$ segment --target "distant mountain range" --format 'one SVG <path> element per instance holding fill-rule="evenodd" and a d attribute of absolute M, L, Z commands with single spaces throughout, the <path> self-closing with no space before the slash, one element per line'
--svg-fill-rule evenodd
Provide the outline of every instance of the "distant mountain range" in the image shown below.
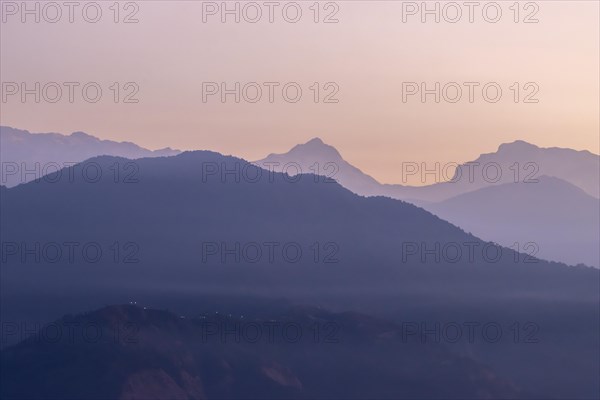
<path fill-rule="evenodd" d="M 454 175 L 453 182 L 441 182 L 423 186 L 410 186 L 394 184 L 382 184 L 346 161 L 338 151 L 317 137 L 306 143 L 297 145 L 285 154 L 272 154 L 253 163 L 271 171 L 284 172 L 292 175 L 298 172 L 319 174 L 339 183 L 353 192 L 365 196 L 384 196 L 407 201 L 422 207 L 482 238 L 554 261 L 600 267 L 600 253 L 597 248 L 600 241 L 600 195 L 600 157 L 589 152 L 557 148 L 543 148 L 521 141 L 500 145 L 496 152 L 482 155 L 472 161 L 459 165 Z M 112 155 L 132 159 L 177 155 L 180 151 L 168 149 L 153 151 L 144 149 L 132 143 L 101 140 L 81 132 L 74 133 L 69 136 L 53 133 L 35 134 L 7 127 L 0 127 L 2 166 L 2 184 L 8 187 L 33 180 L 44 173 L 43 166 L 51 164 L 60 166 L 69 165 L 100 155 Z M 36 162 L 41 168 L 35 169 Z M 54 166 L 47 171 L 55 171 Z"/>
<path fill-rule="evenodd" d="M 456 172 L 452 174 L 454 165 L 448 164 L 441 165 L 437 183 L 421 186 L 412 186 L 397 184 L 382 184 L 346 161 L 334 147 L 324 143 L 320 138 L 314 138 L 306 143 L 294 146 L 289 152 L 282 154 L 272 154 L 253 163 L 279 171 L 287 164 L 287 173 L 295 172 L 294 164 L 298 164 L 304 173 L 318 173 L 336 180 L 345 187 L 360 195 L 367 196 L 381 195 L 422 204 L 442 201 L 461 194 L 489 186 L 507 183 L 530 183 L 544 175 L 559 178 L 579 187 L 593 197 L 600 198 L 600 157 L 587 151 L 578 151 L 560 148 L 541 148 L 523 141 L 518 141 L 500 145 L 496 152 L 482 155 L 472 161 L 460 164 L 456 163 Z M 416 162 L 414 174 L 419 175 L 423 169 L 420 161 L 406 159 L 407 164 Z M 425 165 L 427 169 L 434 170 L 433 162 Z M 452 182 L 442 182 L 445 173 Z M 410 174 L 411 166 L 405 165 L 406 173 Z M 398 180 L 403 178 L 400 170 Z M 426 178 L 432 180 L 432 173 Z M 482 172 L 485 167 L 487 172 Z"/>
<path fill-rule="evenodd" d="M 354 192 L 366 196 L 386 196 L 414 203 L 482 238 L 534 254 L 541 258 L 573 264 L 583 263 L 600 267 L 600 210 L 599 189 L 600 157 L 589 152 L 555 148 L 542 148 L 520 141 L 501 145 L 496 153 L 484 154 L 471 162 L 462 164 L 453 177 L 456 182 L 442 182 L 424 186 L 411 186 L 380 184 L 376 180 L 345 161 L 336 149 L 316 138 L 304 144 L 298 145 L 285 154 L 272 154 L 261 160 L 255 161 L 256 165 L 280 171 L 284 168 L 289 173 L 295 173 L 298 164 L 301 170 L 328 176 Z M 483 166 L 490 166 L 486 175 L 482 173 Z M 502 173 L 497 179 L 497 170 Z"/>
<path fill-rule="evenodd" d="M 145 157 L 171 156 L 181 152 L 168 148 L 154 151 L 148 150 L 130 142 L 118 142 L 107 140 L 101 140 L 83 132 L 75 132 L 68 136 L 57 133 L 31 133 L 27 131 L 0 125 L 0 157 L 3 163 L 1 185 L 9 187 L 34 180 L 39 177 L 46 171 L 56 171 L 55 164 L 61 168 L 100 155 L 109 155 L 135 159 Z"/>
<path fill-rule="evenodd" d="M 339 255 L 345 264 L 361 268 L 371 264 L 396 266 L 403 261 L 399 249 L 403 243 L 479 242 L 483 246 L 483 242 L 424 210 L 409 203 L 382 197 L 361 197 L 319 175 L 303 175 L 293 179 L 282 173 L 271 174 L 237 158 L 207 151 L 183 152 L 175 157 L 142 158 L 135 161 L 137 172 L 134 182 L 115 181 L 113 174 L 100 174 L 99 179 L 93 181 L 82 175 L 85 165 L 93 163 L 102 171 L 110 171 L 116 165 L 123 165 L 131 160 L 108 156 L 96 157 L 62 171 L 62 179 L 33 182 L 2 190 L 3 239 L 30 242 L 65 239 L 75 231 L 81 240 L 89 233 L 89 239 L 108 239 L 115 236 L 138 238 L 148 252 L 155 253 L 158 258 L 149 257 L 151 263 L 168 256 L 163 262 L 173 262 L 173 257 L 180 257 L 187 262 L 199 262 L 197 248 L 202 241 L 244 241 L 260 242 L 269 240 L 290 241 L 308 244 L 318 241 L 339 243 Z M 499 262 L 513 264 L 514 254 L 507 250 Z M 480 253 L 472 263 L 485 262 Z M 311 258 L 306 258 L 306 265 L 314 264 Z M 261 179 L 253 179 L 257 171 Z M 426 262 L 437 263 L 433 257 Z M 419 256 L 413 259 L 421 265 Z M 250 170 L 246 176 L 241 172 Z M 173 251 L 162 251 L 166 247 Z"/>
<path fill-rule="evenodd" d="M 480 239 L 412 204 L 383 197 L 362 197 L 318 175 L 302 175 L 300 180 L 292 180 L 287 175 L 258 170 L 244 160 L 207 151 L 196 151 L 169 157 L 143 158 L 135 161 L 138 173 L 134 182 L 115 181 L 113 174 L 103 174 L 94 182 L 81 175 L 84 164 L 92 163 L 105 172 L 130 160 L 102 155 L 64 170 L 61 176 L 74 176 L 74 180 L 67 179 L 33 182 L 2 190 L 0 215 L 3 222 L 0 228 L 3 241 L 28 245 L 69 242 L 98 243 L 105 257 L 93 264 L 78 257 L 83 267 L 73 270 L 66 261 L 67 249 L 63 249 L 63 262 L 26 253 L 25 262 L 17 248 L 4 262 L 2 285 L 11 276 L 27 285 L 59 288 L 66 283 L 63 274 L 69 274 L 68 284 L 96 287 L 106 281 L 126 283 L 131 278 L 130 287 L 159 288 L 169 283 L 194 288 L 198 285 L 218 286 L 223 278 L 229 286 L 268 285 L 269 290 L 287 292 L 286 284 L 305 289 L 307 278 L 312 291 L 329 290 L 333 280 L 346 290 L 372 285 L 381 293 L 411 282 L 408 275 L 401 278 L 397 274 L 419 274 L 429 267 L 442 268 L 456 279 L 478 281 L 471 286 L 478 292 L 490 283 L 487 274 L 495 274 L 494 285 L 505 293 L 519 288 L 518 282 L 527 282 L 527 290 L 547 292 L 557 285 L 564 291 L 569 277 L 554 282 L 555 276 L 574 272 L 563 264 L 549 263 L 506 248 L 488 250 L 493 244 Z M 134 250 L 123 251 L 115 262 L 114 242 L 136 244 L 135 258 L 143 268 L 143 274 L 132 274 L 137 264 L 121 268 L 124 257 Z M 295 248 L 302 257 L 291 260 L 282 258 L 283 245 L 293 243 Z M 534 285 L 518 276 L 538 273 L 539 268 L 547 268 L 545 281 L 539 277 Z M 248 262 L 236 244 L 259 244 L 248 250 L 251 258 L 262 252 L 257 260 Z M 264 243 L 278 242 L 273 262 Z M 257 170 L 248 174 L 252 179 L 243 178 L 241 170 Z M 582 281 L 572 282 L 584 293 Z M 261 179 L 253 179 L 256 171 L 262 171 Z M 588 268 L 574 270 L 590 273 Z M 236 269 L 236 274 L 223 272 Z M 210 252 L 204 246 L 210 242 Z M 53 268 L 39 268 L 47 264 Z"/>

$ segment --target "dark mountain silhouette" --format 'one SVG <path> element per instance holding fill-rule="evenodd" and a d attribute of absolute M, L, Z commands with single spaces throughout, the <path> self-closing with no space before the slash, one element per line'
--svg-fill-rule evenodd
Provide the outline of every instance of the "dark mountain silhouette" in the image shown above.
<path fill-rule="evenodd" d="M 105 156 L 94 158 L 63 171 L 60 176 L 2 190 L 2 241 L 30 244 L 61 243 L 70 240 L 97 243 L 107 247 L 114 242 L 136 242 L 137 248 L 135 257 L 147 272 L 178 269 L 218 276 L 230 274 L 224 265 L 234 268 L 251 263 L 258 271 L 278 265 L 278 273 L 268 275 L 283 276 L 290 272 L 301 275 L 309 269 L 316 269 L 319 277 L 353 280 L 352 274 L 365 274 L 382 283 L 372 272 L 374 268 L 393 274 L 407 266 L 433 266 L 478 267 L 493 274 L 537 274 L 542 265 L 561 275 L 569 270 L 559 264 L 550 264 L 507 249 L 489 249 L 494 244 L 484 242 L 422 209 L 407 203 L 382 197 L 366 198 L 358 196 L 336 183 L 315 175 L 290 176 L 261 170 L 242 160 L 210 152 L 186 152 L 174 157 L 145 158 L 135 161 L 136 173 L 133 177 L 120 176 L 116 183 L 114 173 L 97 174 L 93 171 L 108 171 L 131 160 Z M 52 257 L 39 253 L 40 262 L 25 251 L 7 256 L 6 265 L 18 264 L 19 268 L 6 270 L 19 274 L 25 267 L 41 265 Z M 226 250 L 242 243 L 260 243 L 265 255 L 252 262 L 245 262 L 240 253 L 227 255 Z M 280 251 L 285 243 L 296 243 L 302 252 L 302 257 L 282 257 Z M 215 243 L 224 250 L 216 255 L 202 253 L 206 243 Z M 264 243 L 278 242 L 277 257 L 270 260 Z M 116 262 L 107 255 L 95 264 L 113 266 Z M 434 250 L 452 244 L 449 254 Z M 547 291 L 551 282 L 540 282 L 540 287 Z M 54 277 L 60 276 L 57 267 L 51 270 Z M 114 272 L 126 274 L 129 269 L 118 269 Z M 249 268 L 243 268 L 241 275 L 249 274 Z M 62 266 L 66 256 L 54 264 Z M 336 276 L 343 267 L 344 277 Z M 113 254 L 114 250 L 104 249 L 107 254 Z M 119 254 L 118 262 L 126 257 Z M 177 273 L 172 279 L 182 278 Z"/>
<path fill-rule="evenodd" d="M 148 252 L 172 264 L 173 256 L 187 262 L 198 262 L 198 245 L 204 241 L 233 240 L 294 240 L 302 244 L 318 241 L 332 241 L 338 244 L 340 263 L 349 263 L 355 266 L 366 263 L 389 267 L 413 263 L 445 263 L 433 256 L 422 262 L 419 256 L 402 262 L 402 244 L 409 243 L 477 242 L 482 247 L 485 243 L 450 224 L 411 204 L 381 197 L 363 198 L 322 177 L 314 175 L 290 176 L 261 170 L 240 159 L 209 152 L 187 152 L 175 157 L 138 159 L 133 177 L 120 176 L 116 182 L 114 173 L 103 173 L 130 161 L 125 159 L 105 156 L 91 159 L 48 178 L 4 190 L 2 213 L 4 238 L 25 241 L 57 239 L 75 234 L 81 239 L 102 239 L 128 237 L 145 245 Z M 524 258 L 507 249 L 494 264 L 516 266 Z M 477 251 L 471 264 L 490 263 Z M 300 262 L 314 263 L 312 258 Z M 90 177 L 90 165 L 94 166 Z"/>
<path fill-rule="evenodd" d="M 529 392 L 581 397 L 597 397 L 599 369 L 596 363 L 598 327 L 593 318 L 598 312 L 600 274 L 597 269 L 545 262 L 486 242 L 414 205 L 383 197 L 362 197 L 325 178 L 314 175 L 291 176 L 263 171 L 240 159 L 202 150 L 169 157 L 135 159 L 133 176 L 113 174 L 114 168 L 133 161 L 122 158 L 105 156 L 90 159 L 55 176 L 0 191 L 2 258 L 0 286 L 2 321 L 46 320 L 47 316 L 121 302 L 125 299 L 155 297 L 162 303 L 175 296 L 183 303 L 200 295 L 250 296 L 332 306 L 338 309 L 364 309 L 402 321 L 408 307 L 419 308 L 412 318 L 439 321 L 503 321 L 506 333 L 515 320 L 540 322 L 541 341 L 535 346 L 502 345 L 479 348 L 476 357 Z M 134 383 L 177 376 L 154 371 Z M 206 243 L 223 249 L 215 254 L 204 252 Z M 283 246 L 295 244 L 285 257 L 281 254 Z M 276 245 L 271 262 L 267 243 Z M 552 355 L 559 353 L 563 362 L 551 362 Z M 296 259 L 294 249 L 300 248 L 302 256 Z M 68 262 L 71 247 L 75 261 Z M 563 327 L 564 320 L 577 329 Z M 256 258 L 257 245 L 263 254 Z"/>
<path fill-rule="evenodd" d="M 516 241 L 520 251 L 528 252 L 544 259 L 564 262 L 573 265 L 580 263 L 600 267 L 600 200 L 589 195 L 579 188 L 560 179 L 542 176 L 537 183 L 510 183 L 485 188 L 463 194 L 439 203 L 429 204 L 425 208 L 446 220 L 456 224 L 479 237 L 497 242 L 505 246 L 513 246 Z M 530 247 L 525 251 L 524 246 Z"/>
<path fill-rule="evenodd" d="M 10 187 L 39 178 L 47 172 L 53 172 L 57 169 L 52 165 L 57 165 L 61 168 L 80 162 L 95 156 L 104 155 L 118 156 L 133 159 L 144 157 L 172 156 L 180 152 L 169 148 L 154 151 L 148 150 L 130 142 L 118 142 L 107 140 L 102 140 L 82 132 L 75 132 L 68 136 L 57 133 L 34 133 L 5 126 L 0 126 L 0 155 L 3 165 L 2 184 Z M 13 168 L 6 165 L 7 163 L 16 164 L 16 173 L 12 173 Z M 40 171 L 25 173 L 25 171 L 36 171 Z"/>
<path fill-rule="evenodd" d="M 454 355 L 439 344 L 420 345 L 416 337 L 407 336 L 398 325 L 355 313 L 333 313 L 311 307 L 296 307 L 283 314 L 272 315 L 267 321 L 212 313 L 192 318 L 179 316 L 169 312 L 127 305 L 107 307 L 78 316 L 66 316 L 50 325 L 56 330 L 70 333 L 52 341 L 44 339 L 43 330 L 17 345 L 4 350 L 1 357 L 3 375 L 1 393 L 3 399 L 151 399 L 281 398 L 394 398 L 529 398 L 507 380 L 499 378 L 492 370 L 467 358 Z M 90 326 L 94 326 L 94 336 L 83 334 Z M 267 334 L 267 325 L 272 327 L 271 334 Z M 317 326 L 324 330 L 315 334 Z M 292 328 L 284 331 L 284 325 Z"/>

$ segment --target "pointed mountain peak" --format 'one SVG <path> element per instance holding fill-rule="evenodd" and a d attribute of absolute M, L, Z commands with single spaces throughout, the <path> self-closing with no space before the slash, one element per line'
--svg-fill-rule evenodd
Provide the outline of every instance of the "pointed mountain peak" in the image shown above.
<path fill-rule="evenodd" d="M 339 152 L 332 146 L 324 143 L 320 138 L 316 137 L 305 143 L 297 145 L 292 148 L 289 153 L 292 154 L 298 154 L 310 156 L 314 157 L 317 156 L 329 158 L 330 160 L 342 158 Z"/>

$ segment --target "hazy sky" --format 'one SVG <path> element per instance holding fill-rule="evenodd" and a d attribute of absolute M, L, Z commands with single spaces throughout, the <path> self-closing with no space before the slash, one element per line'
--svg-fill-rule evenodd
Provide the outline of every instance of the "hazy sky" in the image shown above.
<path fill-rule="evenodd" d="M 497 2 L 503 14 L 496 24 L 483 19 L 495 19 L 495 6 L 481 1 L 473 12 L 474 23 L 469 23 L 469 8 L 461 6 L 462 17 L 455 24 L 444 20 L 455 18 L 456 8 L 440 2 L 441 20 L 437 24 L 431 14 L 423 24 L 420 13 L 408 15 L 414 3 L 387 1 L 319 2 L 319 22 L 315 24 L 315 2 L 277 2 L 271 24 L 266 3 L 257 1 L 263 16 L 256 24 L 244 21 L 255 17 L 257 8 L 240 3 L 240 24 L 230 14 L 222 24 L 221 14 L 207 15 L 222 2 L 166 1 L 120 3 L 117 24 L 113 2 L 98 2 L 103 13 L 98 23 L 87 22 L 83 17 L 83 1 L 73 12 L 74 23 L 69 22 L 69 9 L 61 5 L 62 17 L 52 24 L 57 11 L 40 3 L 40 23 L 34 21 L 35 15 L 22 15 L 21 2 L 2 1 L 1 50 L 2 124 L 33 131 L 70 133 L 81 130 L 104 139 L 133 141 L 147 148 L 209 149 L 254 160 L 273 152 L 282 152 L 317 135 L 339 149 L 346 159 L 383 182 L 398 182 L 402 161 L 432 162 L 465 161 L 495 150 L 500 143 L 521 139 L 540 145 L 585 149 L 599 153 L 599 7 L 597 1 L 568 1 L 508 2 Z M 226 83 L 229 88 L 255 81 L 262 89 L 262 99 L 254 104 L 229 94 L 223 104 L 218 93 L 203 100 L 203 82 Z M 454 103 L 428 95 L 422 104 L 419 93 L 403 100 L 403 82 L 425 83 L 429 89 L 455 81 L 462 90 L 462 99 Z M 62 98 L 55 103 L 47 101 L 56 95 L 52 84 L 37 104 L 32 93 L 22 102 L 20 92 L 10 96 L 12 82 L 32 88 L 54 82 L 63 88 Z M 94 81 L 102 88 L 102 98 L 94 104 L 82 98 L 82 86 Z M 293 81 L 302 89 L 302 98 L 296 103 L 283 99 L 282 86 Z M 502 96 L 496 104 L 484 99 L 481 87 L 491 82 L 502 88 Z M 65 82 L 78 82 L 71 104 Z M 136 103 L 123 103 L 125 96 L 137 87 Z M 265 82 L 277 82 L 272 104 Z M 477 82 L 472 103 L 465 82 Z M 337 89 L 337 103 L 323 103 L 323 99 Z M 448 85 L 445 93 L 448 100 L 455 97 L 456 85 Z M 86 19 L 95 19 L 94 5 L 86 7 Z M 296 10 L 295 3 L 303 11 L 299 22 L 292 24 Z M 314 82 L 319 82 L 319 102 L 314 103 Z M 122 23 L 132 12 L 138 23 Z M 255 97 L 255 87 L 249 85 L 246 98 Z M 114 103 L 115 82 L 119 83 L 118 103 Z M 519 102 L 514 103 L 515 81 L 519 89 Z M 338 23 L 322 23 L 331 13 Z M 490 100 L 495 94 L 495 85 L 488 85 Z M 292 98 L 296 92 L 292 85 L 287 93 Z M 523 23 L 524 19 L 537 19 L 538 23 Z M 524 103 L 528 95 L 538 103 Z M 514 22 L 517 7 L 519 23 Z"/>

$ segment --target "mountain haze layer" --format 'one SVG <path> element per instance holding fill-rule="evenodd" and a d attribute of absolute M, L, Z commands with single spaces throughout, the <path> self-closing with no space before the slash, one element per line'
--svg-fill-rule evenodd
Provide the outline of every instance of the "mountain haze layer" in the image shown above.
<path fill-rule="evenodd" d="M 600 201 L 598 197 L 600 158 L 590 152 L 556 148 L 543 148 L 521 141 L 500 145 L 496 153 L 483 154 L 471 162 L 461 164 L 455 171 L 452 182 L 441 182 L 423 186 L 410 186 L 382 184 L 345 161 L 336 149 L 315 138 L 304 144 L 296 146 L 286 154 L 272 154 L 254 164 L 281 171 L 284 167 L 289 174 L 301 169 L 327 176 L 356 193 L 365 196 L 385 196 L 414 203 L 478 236 L 505 246 L 517 246 L 520 251 L 530 252 L 538 257 L 574 265 L 581 263 L 600 268 Z"/>
<path fill-rule="evenodd" d="M 536 183 L 509 183 L 492 186 L 463 194 L 438 203 L 427 204 L 423 207 L 444 219 L 458 225 L 479 237 L 527 252 L 544 259 L 574 264 L 582 263 L 596 267 L 600 267 L 600 200 L 589 195 L 581 189 L 561 179 L 541 176 Z"/>
<path fill-rule="evenodd" d="M 384 197 L 362 197 L 321 176 L 308 174 L 293 177 L 260 169 L 240 159 L 200 150 L 171 157 L 142 158 L 134 160 L 102 155 L 63 170 L 55 177 L 0 190 L 2 253 L 0 288 L 2 321 L 40 321 L 40 315 L 83 311 L 130 300 L 154 298 L 160 305 L 174 298 L 187 307 L 199 306 L 198 296 L 259 297 L 277 304 L 282 297 L 298 303 L 322 304 L 328 307 L 366 310 L 375 315 L 385 315 L 399 322 L 410 320 L 430 326 L 450 321 L 477 321 L 501 324 L 506 333 L 503 343 L 464 344 L 455 350 L 491 368 L 528 392 L 571 397 L 597 397 L 599 370 L 594 361 L 598 352 L 597 323 L 600 275 L 597 269 L 547 262 L 482 240 L 412 204 Z M 159 378 L 175 391 L 184 387 L 176 374 L 152 370 L 140 376 L 123 373 L 133 391 Z M 533 344 L 512 342 L 510 325 L 532 321 L 539 325 L 539 340 Z M 85 176 L 87 163 L 107 172 L 133 162 L 136 167 L 134 176 L 106 174 Z M 38 351 L 53 352 L 53 348 L 32 348 L 16 354 L 12 361 L 39 367 Z M 291 377 L 283 382 L 306 382 L 277 368 L 262 379 Z M 51 372 L 39 371 L 37 377 L 59 376 L 63 363 L 50 365 Z M 127 349 L 114 355 L 138 362 L 144 353 L 127 358 Z M 562 362 L 549 362 L 559 347 Z M 19 375 L 13 382 L 22 382 L 29 377 Z M 328 369 L 330 379 L 335 379 L 335 369 Z M 578 329 L 564 329 L 565 321 Z M 381 371 L 375 362 L 368 370 Z M 421 350 L 401 347 L 406 353 Z M 334 357 L 343 365 L 356 365 Z M 180 343 L 167 336 L 166 343 Z M 353 348 L 362 348 L 360 339 Z"/>

